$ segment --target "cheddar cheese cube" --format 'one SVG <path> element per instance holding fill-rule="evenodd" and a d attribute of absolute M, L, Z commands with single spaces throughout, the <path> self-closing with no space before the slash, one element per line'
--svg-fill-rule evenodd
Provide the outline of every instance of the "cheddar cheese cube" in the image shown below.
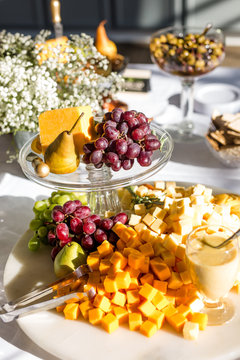
<path fill-rule="evenodd" d="M 172 272 L 170 279 L 168 281 L 168 288 L 171 289 L 176 289 L 180 288 L 183 284 L 183 283 L 180 276 L 177 272 Z"/>
<path fill-rule="evenodd" d="M 85 320 L 86 319 L 88 318 L 88 311 L 93 308 L 93 307 L 92 303 L 88 300 L 85 301 L 80 304 L 79 303 L 79 308 L 81 313 Z"/>
<path fill-rule="evenodd" d="M 129 286 L 128 289 L 131 290 L 137 289 L 139 285 L 139 282 L 137 277 L 131 277 L 131 281 Z"/>
<path fill-rule="evenodd" d="M 168 282 L 166 281 L 154 280 L 153 283 L 153 287 L 160 291 L 161 293 L 166 294 L 167 290 L 167 288 Z"/>
<path fill-rule="evenodd" d="M 111 266 L 111 263 L 109 259 L 101 259 L 99 266 L 99 270 L 101 275 L 108 274 L 108 272 Z"/>
<path fill-rule="evenodd" d="M 92 308 L 94 309 L 89 309 L 88 314 L 88 320 L 91 324 L 96 325 L 100 324 L 103 317 L 104 317 L 105 313 L 99 308 Z"/>
<path fill-rule="evenodd" d="M 144 255 L 149 257 L 153 257 L 154 255 L 154 251 L 151 243 L 149 242 L 144 244 L 143 244 L 139 246 L 139 251 Z"/>
<path fill-rule="evenodd" d="M 111 243 L 110 243 L 106 240 L 105 240 L 101 243 L 102 244 L 98 246 L 97 249 L 98 252 L 101 257 L 104 257 L 113 253 L 113 247 Z"/>
<path fill-rule="evenodd" d="M 175 254 L 176 257 L 182 260 L 185 258 L 186 246 L 185 244 L 179 244 L 177 247 Z"/>
<path fill-rule="evenodd" d="M 157 291 L 154 287 L 147 283 L 145 283 L 142 287 L 139 292 L 139 296 L 140 295 L 146 299 L 150 301 L 152 301 L 152 300 L 157 293 Z"/>
<path fill-rule="evenodd" d="M 98 270 L 99 268 L 100 261 L 100 257 L 99 253 L 90 253 L 87 258 L 87 263 L 93 271 L 94 270 Z"/>
<path fill-rule="evenodd" d="M 121 236 L 122 231 L 126 229 L 126 226 L 120 222 L 118 222 L 114 224 L 111 230 L 113 230 L 120 238 Z"/>
<path fill-rule="evenodd" d="M 126 246 L 124 241 L 120 239 L 116 242 L 117 249 L 121 251 L 126 247 L 124 246 Z"/>
<path fill-rule="evenodd" d="M 158 310 L 162 310 L 164 308 L 169 305 L 169 302 L 167 298 L 159 291 L 157 291 L 157 292 L 154 297 L 153 296 L 152 302 L 154 305 Z"/>
<path fill-rule="evenodd" d="M 141 274 L 142 273 L 148 273 L 149 271 L 150 258 L 146 256 L 144 260 L 143 266 L 142 264 L 140 267 Z"/>
<path fill-rule="evenodd" d="M 183 314 L 184 317 L 185 315 L 186 319 L 192 312 L 189 306 L 187 306 L 183 304 L 182 304 L 178 306 L 177 309 L 178 312 Z"/>
<path fill-rule="evenodd" d="M 172 234 L 170 234 L 166 236 L 162 244 L 163 244 L 164 247 L 171 252 L 175 254 L 177 249 L 177 247 L 179 244 L 179 239 L 175 236 Z"/>
<path fill-rule="evenodd" d="M 97 294 L 94 299 L 93 304 L 95 307 L 99 308 L 105 312 L 108 312 L 110 310 L 111 304 L 110 300 L 105 296 L 103 295 Z"/>
<path fill-rule="evenodd" d="M 132 214 L 131 215 L 128 223 L 129 225 L 134 227 L 135 226 L 141 222 L 141 218 L 142 218 L 140 215 Z"/>
<path fill-rule="evenodd" d="M 65 316 L 65 319 L 72 320 L 77 320 L 80 314 L 79 304 L 77 303 L 71 303 L 66 305 L 63 311 Z"/>
<path fill-rule="evenodd" d="M 146 282 L 147 283 L 151 285 L 153 285 L 154 278 L 153 274 L 148 272 L 149 273 L 147 273 L 140 278 L 140 281 L 143 286 Z"/>
<path fill-rule="evenodd" d="M 139 291 L 137 290 L 128 290 L 127 292 L 126 290 L 127 303 L 130 304 L 134 304 L 136 305 L 140 303 Z"/>
<path fill-rule="evenodd" d="M 159 329 L 162 327 L 162 326 L 164 322 L 165 317 L 164 313 L 158 310 L 156 310 L 148 317 L 148 321 L 149 320 L 156 324 L 158 330 Z"/>
<path fill-rule="evenodd" d="M 109 333 L 111 333 L 116 330 L 119 326 L 119 324 L 118 320 L 114 314 L 110 313 L 108 314 L 102 318 L 101 323 L 102 326 L 104 330 L 105 330 Z"/>
<path fill-rule="evenodd" d="M 158 279 L 162 281 L 166 280 L 171 277 L 171 272 L 167 264 L 166 264 L 159 258 L 154 258 L 150 260 L 150 266 L 153 272 L 157 277 Z"/>
<path fill-rule="evenodd" d="M 121 292 L 117 291 L 113 296 L 111 300 L 112 303 L 119 306 L 124 307 L 124 306 L 126 302 L 126 294 L 125 294 Z"/>
<path fill-rule="evenodd" d="M 152 225 L 156 218 L 152 215 L 149 213 L 147 213 L 143 218 L 142 220 L 143 222 L 144 223 L 148 226 L 150 227 Z"/>
<path fill-rule="evenodd" d="M 140 223 L 134 226 L 135 231 L 140 235 L 141 235 L 143 231 L 147 229 L 147 227 L 144 223 L 140 222 Z"/>
<path fill-rule="evenodd" d="M 128 289 L 130 285 L 131 281 L 131 278 L 129 273 L 127 272 L 120 272 L 118 273 L 117 273 L 115 278 L 118 290 L 119 289 Z"/>
<path fill-rule="evenodd" d="M 142 317 L 141 313 L 129 313 L 129 328 L 131 331 L 135 331 L 140 329 L 140 327 L 142 324 Z"/>
<path fill-rule="evenodd" d="M 128 265 L 134 269 L 138 269 L 142 267 L 140 266 L 143 266 L 145 262 L 145 257 L 141 252 L 135 253 L 136 252 L 133 253 L 133 252 L 128 255 Z"/>
<path fill-rule="evenodd" d="M 155 307 L 152 303 L 152 302 L 148 300 L 143 300 L 145 301 L 142 301 L 138 307 L 138 308 L 141 312 L 143 315 L 147 317 L 151 315 L 156 308 Z"/>
<path fill-rule="evenodd" d="M 208 315 L 205 313 L 196 312 L 194 313 L 190 316 L 190 321 L 194 323 L 198 323 L 200 331 L 201 330 L 205 330 L 206 327 L 208 322 Z"/>
<path fill-rule="evenodd" d="M 172 315 L 173 317 L 173 315 L 178 313 L 177 309 L 175 308 L 173 304 L 170 304 L 168 305 L 160 311 L 162 311 L 165 315 L 167 321 Z"/>
<path fill-rule="evenodd" d="M 146 213 L 146 209 L 145 204 L 135 204 L 134 206 L 134 210 L 135 214 L 140 215 L 144 215 Z"/>
<path fill-rule="evenodd" d="M 106 292 L 110 293 L 118 291 L 118 287 L 117 282 L 115 276 L 106 276 L 106 277 L 103 282 L 104 286 Z"/>
<path fill-rule="evenodd" d="M 167 250 L 166 250 L 161 253 L 161 256 L 166 264 L 171 267 L 173 267 L 175 265 L 175 261 L 176 259 L 174 255 L 174 254 Z"/>
<path fill-rule="evenodd" d="M 154 335 L 157 331 L 157 325 L 151 321 L 150 320 L 146 320 L 145 323 L 144 321 L 140 328 L 140 332 L 144 335 L 148 337 L 150 337 Z"/>
<path fill-rule="evenodd" d="M 188 321 L 187 320 L 182 313 L 176 313 L 168 318 L 168 322 L 176 331 L 180 332 L 183 328 L 184 324 Z"/>
<path fill-rule="evenodd" d="M 192 283 L 192 282 L 189 271 L 185 270 L 187 271 L 180 272 L 179 274 L 182 281 L 184 285 L 187 285 Z"/>
<path fill-rule="evenodd" d="M 117 306 L 114 306 L 113 311 L 114 315 L 115 315 L 119 322 L 119 324 L 122 324 L 128 322 L 129 313 L 128 312 L 125 308 Z"/>
<path fill-rule="evenodd" d="M 149 226 L 151 230 L 157 233 L 160 233 L 161 231 L 161 225 L 163 222 L 161 219 L 157 218 L 157 220 L 156 218 L 150 226 Z"/>
<path fill-rule="evenodd" d="M 127 258 L 122 255 L 123 254 L 118 251 L 115 251 L 112 255 L 110 259 L 110 261 L 116 268 L 120 269 L 124 269 L 124 268 L 127 264 L 128 261 Z"/>

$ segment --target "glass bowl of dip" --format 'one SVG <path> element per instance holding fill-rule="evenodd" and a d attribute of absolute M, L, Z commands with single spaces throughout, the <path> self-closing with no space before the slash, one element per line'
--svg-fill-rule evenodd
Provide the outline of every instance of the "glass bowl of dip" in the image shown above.
<path fill-rule="evenodd" d="M 207 225 L 196 228 L 189 234 L 186 245 L 186 254 L 188 267 L 193 283 L 196 287 L 202 297 L 204 307 L 202 311 L 208 315 L 208 325 L 219 325 L 230 321 L 234 315 L 234 307 L 230 300 L 227 296 L 230 290 L 233 286 L 239 269 L 239 255 L 238 238 L 235 237 L 225 245 L 218 248 L 212 247 L 222 244 L 224 240 L 233 235 L 233 231 L 221 225 Z"/>

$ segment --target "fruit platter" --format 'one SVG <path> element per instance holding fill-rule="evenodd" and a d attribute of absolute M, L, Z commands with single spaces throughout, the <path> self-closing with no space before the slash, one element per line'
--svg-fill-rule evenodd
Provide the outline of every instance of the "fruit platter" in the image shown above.
<path fill-rule="evenodd" d="M 230 322 L 218 327 L 208 326 L 208 315 L 202 311 L 204 306 L 201 290 L 196 285 L 188 268 L 187 241 L 189 233 L 201 226 L 219 226 L 204 235 L 210 242 L 223 225 L 234 231 L 240 228 L 239 195 L 228 194 L 223 190 L 209 188 L 204 185 L 159 181 L 151 182 L 146 180 L 166 165 L 172 153 L 173 145 L 171 137 L 143 114 L 135 110 L 125 111 L 117 108 L 105 114 L 100 121 L 95 122 L 89 106 L 47 111 L 39 116 L 39 134 L 24 145 L 20 152 L 19 161 L 23 171 L 28 178 L 39 184 L 54 189 L 50 197 L 36 201 L 33 208 L 34 215 L 29 225 L 29 229 L 19 240 L 9 256 L 4 273 L 4 286 L 9 302 L 3 305 L 0 317 L 5 322 L 17 319 L 19 326 L 34 342 L 50 353 L 62 359 L 78 360 L 80 352 L 83 358 L 145 359 L 149 358 L 176 359 L 176 350 L 180 357 L 187 359 L 221 358 L 228 354 L 230 347 L 233 355 L 240 353 L 237 336 L 240 329 L 240 309 L 239 304 L 240 278 L 238 273 L 228 281 L 234 316 Z M 37 304 L 24 307 L 24 298 L 35 300 L 36 294 Z M 35 314 L 29 313 L 47 303 L 49 307 Z M 228 336 L 228 346 L 218 339 Z M 41 302 L 40 295 L 49 295 Z M 201 285 L 208 283 L 204 278 Z M 22 316 L 25 308 L 27 316 Z"/>

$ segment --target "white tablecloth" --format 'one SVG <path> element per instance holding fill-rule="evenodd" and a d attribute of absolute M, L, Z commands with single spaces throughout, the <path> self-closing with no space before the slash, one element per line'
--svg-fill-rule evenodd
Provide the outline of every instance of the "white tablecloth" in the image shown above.
<path fill-rule="evenodd" d="M 33 183 L 25 178 L 17 161 L 7 163 L 9 156 L 6 151 L 14 153 L 15 149 L 11 135 L 0 136 L 0 247 L 0 303 L 5 302 L 5 297 L 2 282 L 4 267 L 9 253 L 19 238 L 27 229 L 32 216 L 32 208 L 34 201 L 50 195 L 50 190 Z M 155 175 L 153 179 L 184 181 L 195 183 L 202 183 L 226 189 L 230 191 L 240 193 L 240 169 L 226 168 L 214 158 L 207 148 L 204 141 L 194 144 L 175 144 L 171 160 L 161 172 Z M 181 118 L 179 108 L 175 105 L 177 97 L 173 95 L 180 93 L 180 84 L 178 80 L 164 75 L 153 65 L 139 65 L 129 67 L 143 68 L 152 70 L 151 86 L 153 91 L 146 95 L 138 95 L 120 96 L 135 109 L 145 111 L 148 116 L 154 116 L 155 122 L 162 123 L 174 121 Z M 38 358 L 48 360 L 57 359 L 41 349 L 29 339 L 19 328 L 16 322 L 4 324 L 0 321 L 0 360 L 15 359 L 29 360 Z M 199 85 L 210 82 L 222 82 L 232 84 L 240 87 L 240 69 L 219 68 L 199 81 Z M 203 128 L 207 130 L 210 119 L 207 115 L 194 114 L 195 121 L 201 123 Z"/>

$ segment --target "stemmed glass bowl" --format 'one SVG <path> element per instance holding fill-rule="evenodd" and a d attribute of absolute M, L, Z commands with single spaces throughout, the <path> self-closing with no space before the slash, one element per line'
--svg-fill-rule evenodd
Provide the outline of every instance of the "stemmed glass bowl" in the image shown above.
<path fill-rule="evenodd" d="M 165 28 L 156 32 L 151 36 L 150 43 L 150 53 L 153 62 L 157 64 L 160 69 L 166 73 L 180 78 L 182 86 L 181 101 L 180 100 L 182 114 L 182 118 L 180 122 L 165 127 L 176 142 L 194 142 L 199 140 L 199 134 L 194 133 L 194 125 L 192 117 L 193 113 L 193 91 L 195 79 L 208 73 L 216 68 L 223 60 L 225 55 L 224 46 L 224 37 L 221 30 L 212 28 L 209 26 L 203 30 L 203 28 L 185 27 L 171 27 Z"/>

